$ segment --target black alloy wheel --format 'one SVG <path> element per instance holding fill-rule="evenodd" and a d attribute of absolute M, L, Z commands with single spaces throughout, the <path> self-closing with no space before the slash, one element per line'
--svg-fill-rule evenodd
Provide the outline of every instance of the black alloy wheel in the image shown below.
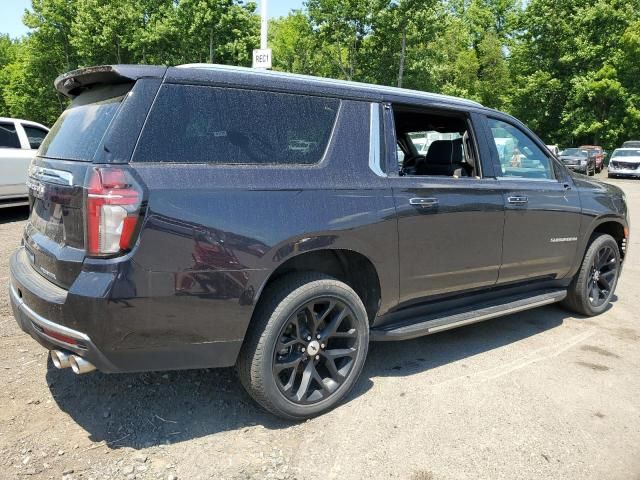
<path fill-rule="evenodd" d="M 277 386 L 285 397 L 290 401 L 300 405 L 313 404 L 330 397 L 344 382 L 352 369 L 359 348 L 357 326 L 352 309 L 339 299 L 328 297 L 320 297 L 308 302 L 290 317 L 281 330 L 273 355 L 273 373 Z"/>
<path fill-rule="evenodd" d="M 618 263 L 618 256 L 613 247 L 605 244 L 594 255 L 589 276 L 587 282 L 587 291 L 589 300 L 592 306 L 596 307 L 600 307 L 609 300 L 613 293 L 613 288 L 616 283 L 619 268 Z"/>
<path fill-rule="evenodd" d="M 349 285 L 332 277 L 316 272 L 299 272 L 287 275 L 273 282 L 262 294 L 238 358 L 237 368 L 240 379 L 249 394 L 266 409 L 279 416 L 291 420 L 302 420 L 327 412 L 343 400 L 356 383 L 366 361 L 369 339 L 369 318 L 361 298 Z"/>
<path fill-rule="evenodd" d="M 612 236 L 602 233 L 596 233 L 591 238 L 580 267 L 570 284 L 567 291 L 567 296 L 562 302 L 565 307 L 574 312 L 588 316 L 593 316 L 604 312 L 608 307 L 613 296 L 621 270 L 621 257 L 619 244 Z"/>

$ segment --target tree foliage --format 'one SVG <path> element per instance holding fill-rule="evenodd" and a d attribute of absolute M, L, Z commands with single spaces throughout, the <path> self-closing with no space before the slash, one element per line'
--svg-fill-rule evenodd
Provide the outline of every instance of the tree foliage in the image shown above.
<path fill-rule="evenodd" d="M 488 106 L 508 111 L 527 123 L 550 144 L 599 143 L 610 149 L 628 138 L 640 135 L 640 0 L 306 0 L 303 8 L 270 22 L 269 42 L 274 51 L 274 69 L 286 71 L 419 89 L 471 98 Z M 19 40 L 0 35 L 0 115 L 19 116 L 51 124 L 66 104 L 52 89 L 52 80 L 63 71 L 94 64 L 125 63 L 173 64 L 203 62 L 250 65 L 252 49 L 258 46 L 259 24 L 255 2 L 236 0 L 33 0 L 23 19 L 30 33 Z"/>

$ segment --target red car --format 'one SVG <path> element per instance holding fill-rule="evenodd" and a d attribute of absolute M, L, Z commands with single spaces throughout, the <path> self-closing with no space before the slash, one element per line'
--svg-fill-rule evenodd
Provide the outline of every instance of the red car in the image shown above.
<path fill-rule="evenodd" d="M 589 145 L 583 145 L 578 148 L 584 149 L 595 150 L 596 154 L 596 168 L 595 166 L 596 174 L 603 170 L 604 163 L 604 157 L 605 157 L 603 148 L 601 146 Z"/>

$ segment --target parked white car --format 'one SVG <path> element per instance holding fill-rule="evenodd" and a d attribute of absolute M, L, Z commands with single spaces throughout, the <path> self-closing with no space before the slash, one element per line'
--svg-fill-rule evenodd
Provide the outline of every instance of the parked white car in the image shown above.
<path fill-rule="evenodd" d="M 631 177 L 640 178 L 640 148 L 618 148 L 612 153 L 608 167 L 608 177 Z"/>
<path fill-rule="evenodd" d="M 49 130 L 43 125 L 30 121 L 0 117 L 0 208 L 27 204 L 28 191 L 26 184 L 29 165 Z"/>
<path fill-rule="evenodd" d="M 560 153 L 560 150 L 558 146 L 558 145 L 553 144 L 555 145 L 546 145 L 547 148 L 557 157 L 559 157 Z"/>

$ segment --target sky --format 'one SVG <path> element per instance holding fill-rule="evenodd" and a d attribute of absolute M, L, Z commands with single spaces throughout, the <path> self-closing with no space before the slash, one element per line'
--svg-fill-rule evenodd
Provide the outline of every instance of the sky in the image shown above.
<path fill-rule="evenodd" d="M 18 37 L 27 33 L 27 29 L 22 23 L 22 17 L 25 9 L 30 8 L 31 4 L 31 0 L 0 0 L 0 33 L 7 33 L 12 37 Z M 302 7 L 303 0 L 268 0 L 268 11 L 269 17 L 278 17 L 288 14 L 291 9 L 298 9 Z M 257 0 L 258 6 L 258 12 L 260 12 L 260 5 L 261 1 Z"/>

